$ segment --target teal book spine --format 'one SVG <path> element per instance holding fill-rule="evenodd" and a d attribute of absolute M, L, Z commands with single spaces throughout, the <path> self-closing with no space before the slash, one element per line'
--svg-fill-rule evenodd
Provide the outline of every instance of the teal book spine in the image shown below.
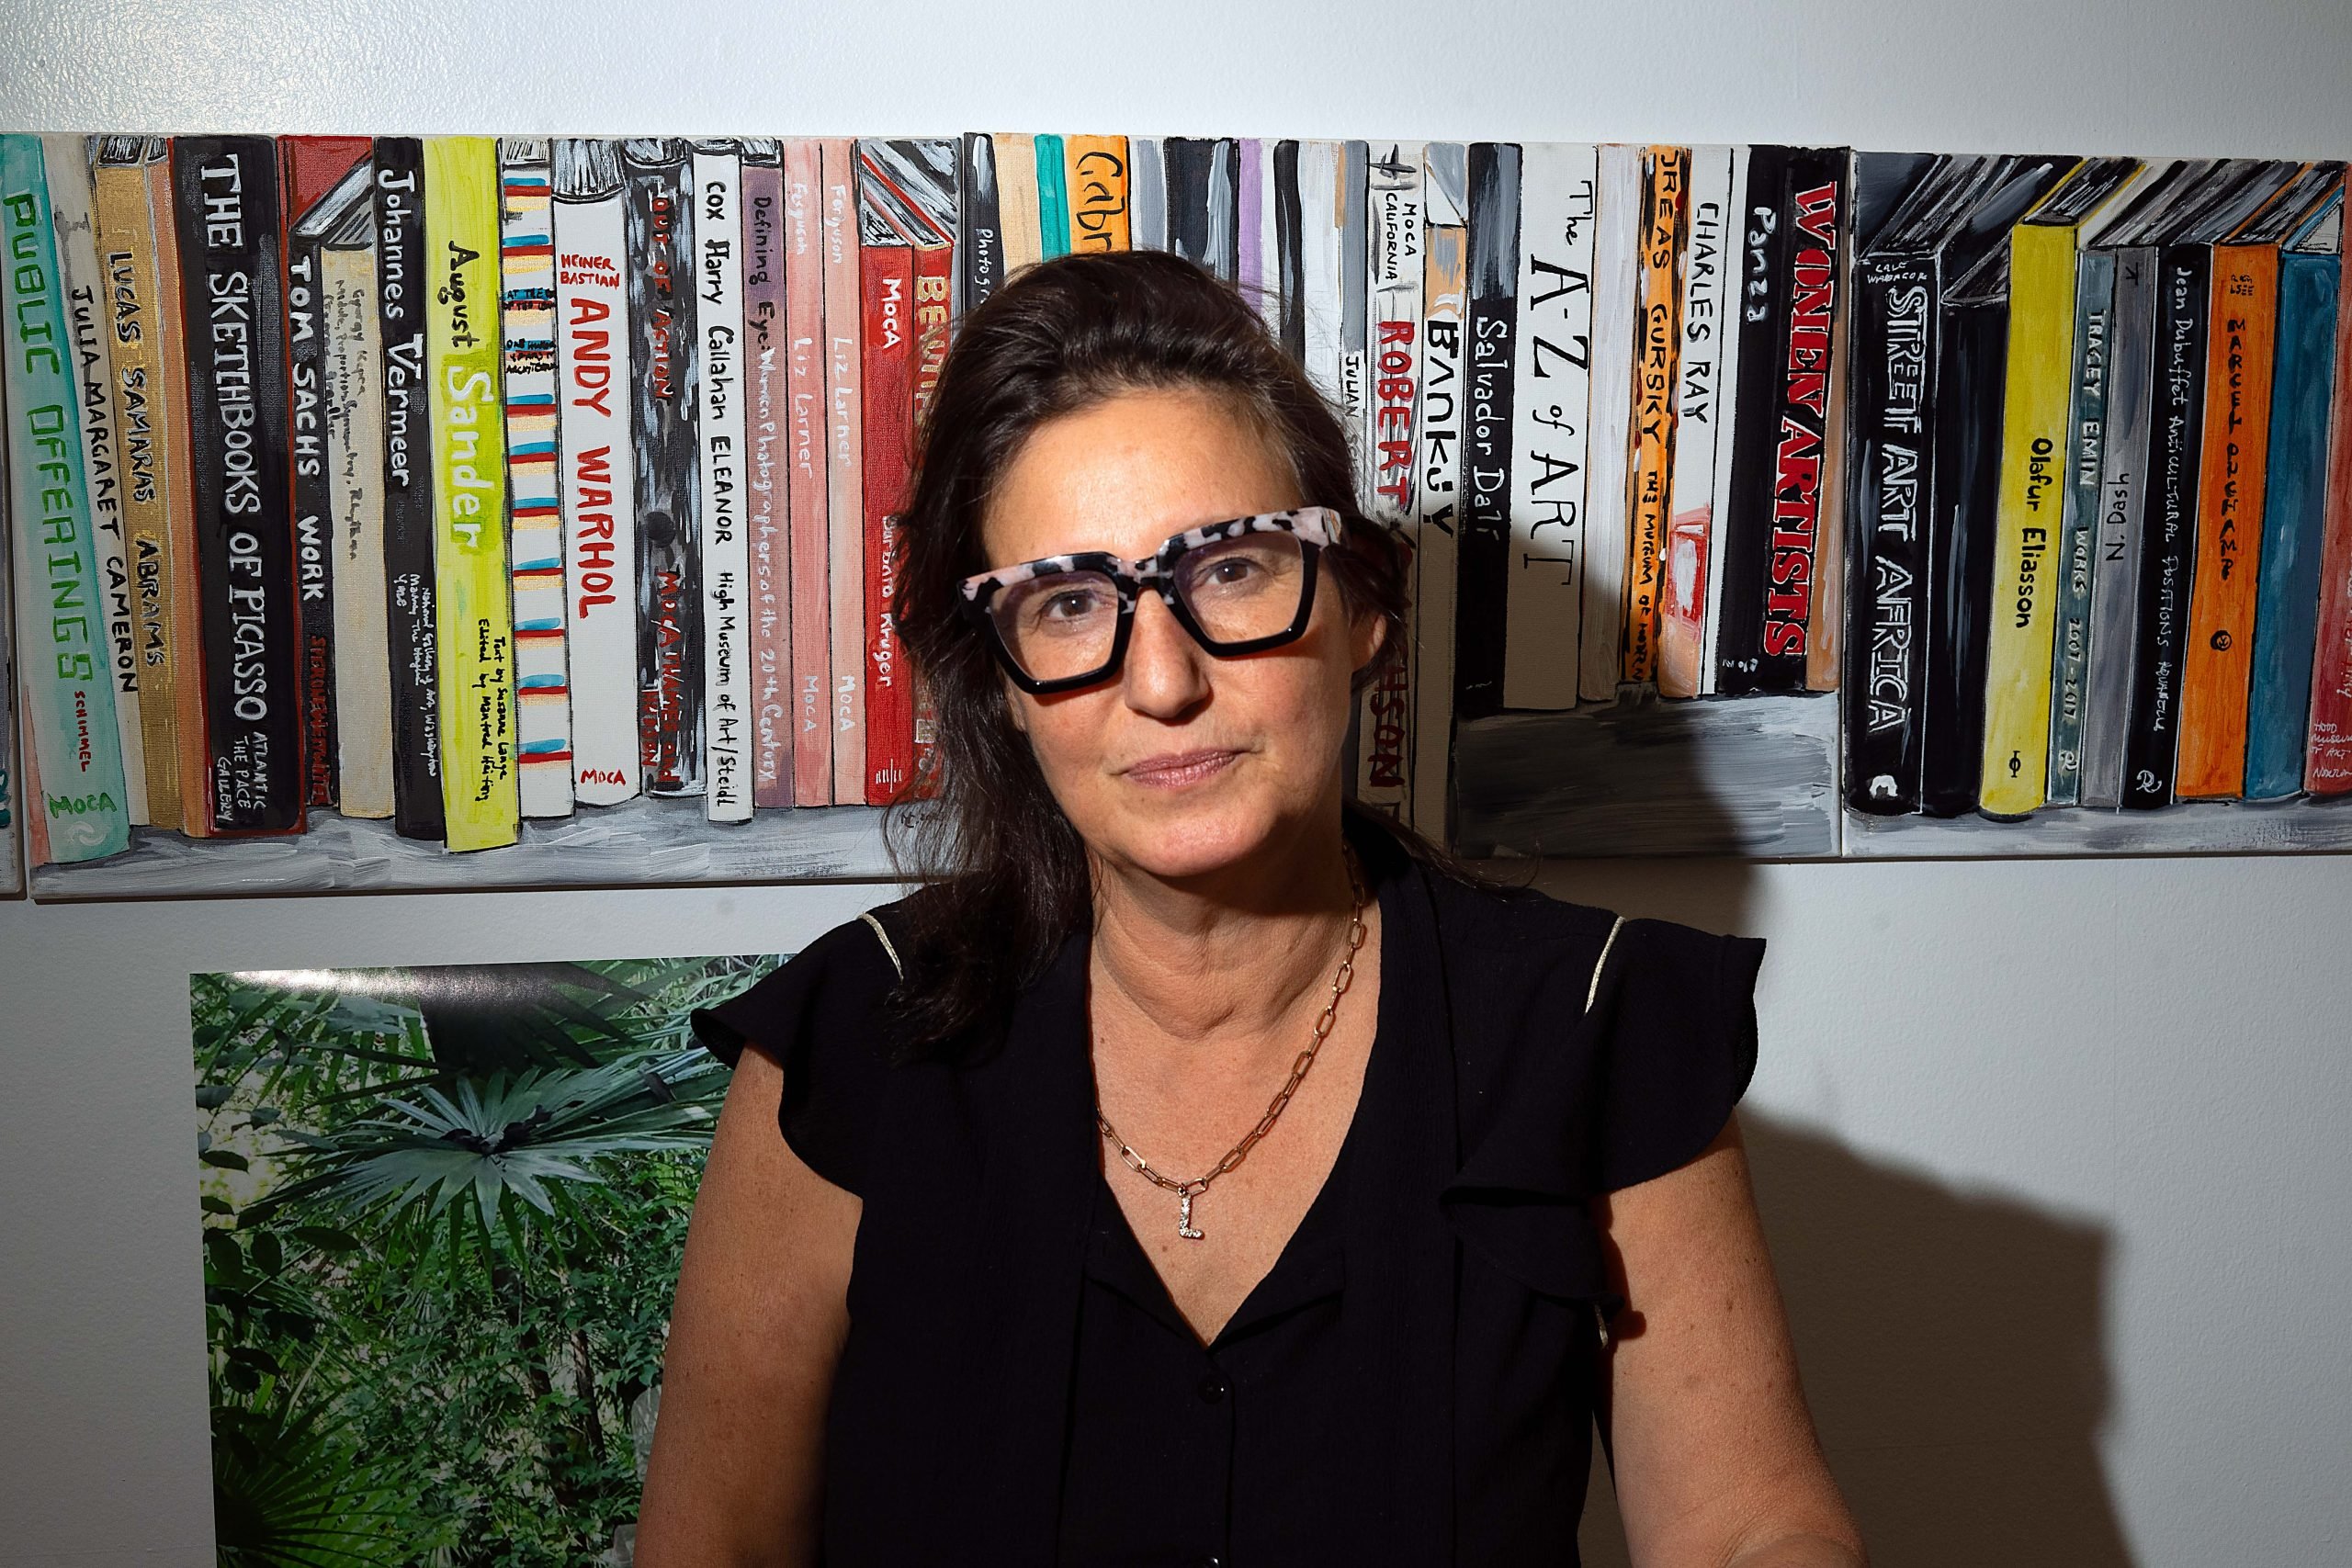
<path fill-rule="evenodd" d="M 2079 805 L 2090 641 L 2091 604 L 2105 441 L 2107 386 L 2113 310 L 2114 254 L 2094 249 L 2080 254 L 2076 283 L 2072 400 L 2068 421 L 2068 483 L 2063 500 L 2060 568 L 2054 608 L 2046 799 L 2052 805 Z"/>
<path fill-rule="evenodd" d="M 1064 139 L 1058 135 L 1038 135 L 1034 138 L 1042 257 L 1047 260 L 1069 253 L 1069 208 Z"/>
<path fill-rule="evenodd" d="M 2248 800 L 2292 795 L 2301 789 L 2312 670 L 2341 265 L 2337 255 L 2290 253 L 2281 258 L 2271 413 L 2271 428 L 2260 556 L 2245 794 Z"/>
<path fill-rule="evenodd" d="M 101 859 L 128 848 L 130 817 L 78 415 L 78 389 L 66 326 L 51 206 L 40 138 L 17 134 L 0 136 L 0 236 L 5 236 L 5 351 L 10 513 L 17 570 L 18 656 L 34 777 L 24 793 L 34 804 L 36 843 L 46 837 L 47 861 L 62 863 Z"/>

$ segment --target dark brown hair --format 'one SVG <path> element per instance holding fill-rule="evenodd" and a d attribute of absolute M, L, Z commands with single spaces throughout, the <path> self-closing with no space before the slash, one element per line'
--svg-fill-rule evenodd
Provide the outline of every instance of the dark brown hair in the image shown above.
<path fill-rule="evenodd" d="M 1388 530 L 1360 514 L 1350 443 L 1332 410 L 1236 289 L 1170 253 L 1072 254 L 1022 270 L 959 323 L 922 430 L 914 490 L 899 526 L 902 553 L 894 609 L 903 651 L 928 692 L 936 724 L 929 773 L 910 787 L 935 793 L 893 804 L 885 830 L 900 875 L 931 880 L 907 905 L 911 950 L 894 1004 L 904 1054 L 958 1056 L 994 1040 L 1018 991 L 1038 977 L 1070 933 L 1091 919 L 1092 887 L 1082 842 L 1048 788 L 1027 739 L 1009 716 L 991 649 L 959 607 L 961 579 L 986 569 L 980 529 L 990 495 L 1029 436 L 1044 423 L 1129 391 L 1193 389 L 1224 399 L 1295 472 L 1301 503 L 1330 506 L 1345 519 L 1343 544 L 1322 562 L 1347 611 L 1379 615 L 1388 625 L 1379 654 L 1352 678 L 1359 692 L 1405 657 L 1408 550 Z M 1380 819 L 1413 854 L 1452 867 L 1452 860 L 1407 826 Z"/>

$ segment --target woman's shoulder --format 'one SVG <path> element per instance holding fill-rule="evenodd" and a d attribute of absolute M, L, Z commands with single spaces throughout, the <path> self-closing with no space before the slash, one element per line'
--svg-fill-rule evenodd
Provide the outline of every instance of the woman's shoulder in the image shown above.
<path fill-rule="evenodd" d="M 1714 962 L 1734 949 L 1750 947 L 1760 955 L 1761 940 L 1719 934 L 1690 925 L 1667 919 L 1623 915 L 1614 909 L 1557 897 L 1535 886 L 1469 878 L 1431 867 L 1428 878 L 1437 913 L 1450 947 L 1464 954 L 1524 964 L 1569 963 L 1580 958 L 1596 966 L 1605 951 L 1613 975 L 1621 960 L 1634 960 L 1645 970 Z"/>
<path fill-rule="evenodd" d="M 904 931 L 903 898 L 861 913 L 821 933 L 754 984 L 722 1003 L 692 1013 L 690 1022 L 700 1041 L 732 1066 L 746 1044 L 755 1044 L 781 1060 L 812 1038 L 850 1038 L 871 1045 L 877 1040 L 873 1026 L 881 1005 L 899 980 Z"/>

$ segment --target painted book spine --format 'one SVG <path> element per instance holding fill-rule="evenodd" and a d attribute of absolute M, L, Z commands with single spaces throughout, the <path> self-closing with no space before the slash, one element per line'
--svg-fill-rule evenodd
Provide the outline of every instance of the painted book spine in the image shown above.
<path fill-rule="evenodd" d="M 2113 253 L 2091 250 L 2078 254 L 2073 333 L 2072 397 L 2064 457 L 2066 467 L 2053 626 L 2054 645 L 2050 686 L 2050 743 L 2045 793 L 2051 805 L 2075 806 L 2082 798 L 2085 719 L 2088 688 L 2092 596 L 2098 553 L 2096 547 L 2105 449 L 2114 277 Z"/>
<path fill-rule="evenodd" d="M 1280 164 L 1284 142 L 1261 139 L 1250 143 L 1255 153 L 1250 164 L 1256 186 L 1254 201 L 1246 204 L 1254 214 L 1254 231 L 1259 267 L 1257 291 L 1250 297 L 1268 329 L 1279 341 L 1287 341 L 1285 334 L 1296 335 L 1291 322 L 1295 298 L 1283 269 L 1285 217 L 1295 219 L 1295 211 L 1285 215 Z M 1295 199 L 1295 177 L 1289 188 Z"/>
<path fill-rule="evenodd" d="M 1297 152 L 1299 200 L 1300 353 L 1310 380 L 1329 402 L 1343 407 L 1342 330 L 1344 309 L 1341 273 L 1343 263 L 1344 197 L 1342 145 L 1335 141 L 1302 141 Z"/>
<path fill-rule="evenodd" d="M 1168 250 L 1167 222 L 1166 166 L 1161 140 L 1155 138 L 1129 138 L 1129 221 L 1131 247 L 1139 250 Z"/>
<path fill-rule="evenodd" d="M 997 134 L 990 138 L 998 183 L 998 199 L 1003 247 L 1003 277 L 1008 277 L 1044 258 L 1035 138 L 1025 134 Z M 1163 235 L 1165 228 L 1164 204 L 1158 218 Z"/>
<path fill-rule="evenodd" d="M 1498 714 L 1503 705 L 1512 530 L 1514 423 L 1521 244 L 1521 150 L 1517 144 L 1480 142 L 1470 146 L 1467 166 L 1466 392 L 1463 425 L 1457 575 L 1454 710 L 1457 722 Z"/>
<path fill-rule="evenodd" d="M 642 789 L 639 719 L 638 539 L 633 419 L 637 389 L 632 366 L 626 204 L 617 146 L 608 140 L 561 139 L 552 148 L 551 227 L 556 256 L 560 488 L 564 574 L 567 683 L 571 712 L 571 787 L 576 802 L 602 806 L 635 798 Z"/>
<path fill-rule="evenodd" d="M 1226 139 L 1171 138 L 1163 142 L 1167 247 L 1207 268 L 1224 281 L 1236 281 L 1238 269 L 1238 165 L 1236 142 Z M 1360 198 L 1363 188 L 1363 142 L 1348 143 L 1354 189 Z M 1358 241 L 1353 249 L 1356 277 L 1363 276 L 1362 207 L 1353 208 Z M 1040 180 L 1045 177 L 1045 162 L 1040 154 Z"/>
<path fill-rule="evenodd" d="M 134 639 L 141 699 L 139 708 L 148 821 L 160 828 L 179 829 L 183 821 L 177 744 L 176 660 L 169 558 L 171 469 L 167 427 L 178 412 L 164 400 L 154 224 L 145 175 L 147 142 L 137 137 L 109 137 L 93 175 L 98 259 L 106 288 L 114 420 L 119 432 L 123 479 L 123 521 L 132 581 Z"/>
<path fill-rule="evenodd" d="M 1738 373 L 1731 393 L 1736 424 L 1719 551 L 1721 594 L 1716 628 L 1716 691 L 1726 695 L 1762 690 L 1764 602 L 1770 561 L 1770 540 L 1792 235 L 1784 211 L 1794 150 L 1778 145 L 1750 149 L 1746 186 L 1739 194 Z"/>
<path fill-rule="evenodd" d="M 2275 243 L 2218 245 L 2213 255 L 2205 388 L 2206 408 L 2188 637 L 2184 650 L 2176 795 L 2183 799 L 2241 797 L 2245 792 L 2248 718 L 2270 434 L 2280 255 Z"/>
<path fill-rule="evenodd" d="M 1686 225 L 1690 152 L 1679 147 L 1652 147 L 1643 155 L 1644 185 L 1640 228 L 1641 293 L 1635 321 L 1628 512 L 1630 536 L 1623 651 L 1623 678 L 1636 682 L 1657 682 L 1666 594 L 1664 578 L 1672 511 L 1671 491 L 1677 440 L 1676 395 L 1683 288 L 1680 267 Z"/>
<path fill-rule="evenodd" d="M 1563 342 L 1560 347 L 1584 362 L 1576 367 L 1587 384 L 1549 411 L 1573 424 L 1577 408 L 1589 411 L 1583 430 L 1555 434 L 1554 455 L 1579 469 L 1569 487 L 1579 490 L 1581 541 L 1573 572 L 1579 581 L 1580 612 L 1570 617 L 1568 690 L 1563 699 L 1527 705 L 1569 706 L 1577 700 L 1612 701 L 1623 675 L 1629 545 L 1628 491 L 1635 325 L 1641 285 L 1642 149 L 1612 143 L 1597 150 L 1597 198 L 1579 225 L 1592 233 L 1589 285 L 1577 295 L 1590 321 L 1587 334 Z M 1591 366 L 1603 367 L 1597 379 L 1589 373 Z"/>
<path fill-rule="evenodd" d="M 2303 782 L 2306 792 L 2317 797 L 2352 794 L 2352 267 L 2339 271 L 2334 383 L 2336 389 L 2330 410 L 2315 634 L 2313 637 L 2311 706 Z M 2347 201 L 2352 201 L 2352 175 L 2347 175 Z"/>
<path fill-rule="evenodd" d="M 207 706 L 195 506 L 193 432 L 187 418 L 189 362 L 185 344 L 185 295 L 175 214 L 176 201 L 169 140 L 156 137 L 147 141 L 143 168 L 156 254 L 156 309 L 151 322 L 162 371 L 165 460 L 171 479 L 166 498 L 169 515 L 166 573 L 169 579 L 175 720 L 182 833 L 195 839 L 212 836 Z"/>
<path fill-rule="evenodd" d="M 2159 252 L 2154 416 L 2151 431 L 2150 486 L 2143 531 L 2135 682 L 2126 744 L 2122 805 L 2131 809 L 2154 809 L 2172 803 L 2178 751 L 2180 693 L 2198 525 L 2199 462 L 2203 443 L 2205 371 L 2210 322 L 2211 249 L 2195 244 L 2175 244 Z"/>
<path fill-rule="evenodd" d="M 1449 807 L 1454 668 L 1456 570 L 1461 518 L 1463 436 L 1465 414 L 1464 332 L 1467 304 L 1466 147 L 1433 142 L 1425 152 L 1427 209 L 1419 368 L 1420 389 L 1415 501 L 1419 529 L 1412 633 L 1413 774 L 1410 824 L 1435 842 L 1450 841 Z"/>
<path fill-rule="evenodd" d="M 751 618 L 750 684 L 753 804 L 759 808 L 789 807 L 793 802 L 792 578 L 789 542 L 789 457 L 790 433 L 784 179 L 779 148 L 773 141 L 743 143 L 741 243 L 747 542 L 751 572 L 748 595 Z"/>
<path fill-rule="evenodd" d="M 1374 502 L 1371 518 L 1418 548 L 1414 484 L 1424 255 L 1424 147 L 1415 143 L 1387 143 L 1367 163 L 1368 288 L 1372 432 L 1367 450 Z M 1404 655 L 1360 695 L 1355 797 L 1359 803 L 1399 819 L 1410 819 L 1415 788 L 1410 632 Z M 1256 164 L 1246 158 L 1245 174 Z"/>
<path fill-rule="evenodd" d="M 1264 151 L 1270 144 L 1261 139 L 1246 138 L 1235 141 L 1237 181 L 1236 231 L 1237 261 L 1236 282 L 1242 296 L 1266 319 L 1263 288 L 1269 253 L 1263 249 L 1261 222 L 1266 209 Z M 1270 329 L 1278 330 L 1273 321 L 1269 321 Z"/>
<path fill-rule="evenodd" d="M 210 817 L 219 832 L 298 832 L 302 826 L 298 622 L 287 459 L 288 430 L 276 154 L 267 138 L 188 138 L 174 142 L 173 157 L 187 324 L 196 521 L 208 696 Z"/>
<path fill-rule="evenodd" d="M 379 138 L 375 153 L 379 332 L 382 350 L 384 477 L 383 523 L 394 748 L 395 829 L 403 837 L 435 840 L 445 838 L 431 465 L 432 439 L 425 337 L 429 279 L 422 142 L 413 138 Z"/>
<path fill-rule="evenodd" d="M 512 844 L 518 836 L 517 723 L 506 528 L 505 424 L 501 390 L 498 161 L 495 141 L 488 137 L 438 136 L 425 140 L 424 153 L 430 292 L 426 337 L 434 431 L 432 482 L 447 841 L 453 852 Z"/>
<path fill-rule="evenodd" d="M 833 804 L 828 527 L 828 466 L 824 274 L 822 268 L 822 174 L 818 142 L 796 138 L 784 144 L 786 333 L 789 430 L 788 462 L 792 710 L 792 804 L 806 807 Z"/>
<path fill-rule="evenodd" d="M 955 254 L 950 243 L 933 243 L 914 248 L 913 368 L 910 428 L 918 437 L 923 432 L 950 344 Z M 925 798 L 936 795 L 940 782 L 935 772 L 937 716 L 932 691 L 920 671 L 910 666 L 913 680 L 912 782 L 908 792 L 910 798 Z"/>
<path fill-rule="evenodd" d="M 526 819 L 571 816 L 574 807 L 572 722 L 568 649 L 567 588 L 559 445 L 558 365 L 551 147 L 545 139 L 507 139 L 498 142 L 503 387 L 510 520 L 510 556 L 520 811 Z"/>
<path fill-rule="evenodd" d="M 41 140 L 31 135 L 0 135 L 0 232 L 6 240 L 4 349 L 10 524 L 23 615 L 17 656 L 28 747 L 22 798 L 30 802 L 31 859 L 68 864 L 102 858 L 128 848 L 130 823 L 91 517 L 84 473 L 75 379 Z"/>
<path fill-rule="evenodd" d="M 1757 518 L 1766 530 L 1766 570 L 1755 690 L 1794 693 L 1806 688 L 1825 475 L 1834 487 L 1837 472 L 1830 460 L 1830 396 L 1840 313 L 1838 294 L 1844 265 L 1848 221 L 1848 158 L 1838 150 L 1803 149 L 1791 157 L 1781 220 L 1788 242 L 1785 301 L 1775 369 L 1778 390 L 1770 489 Z"/>
<path fill-rule="evenodd" d="M 959 148 L 956 252 L 958 260 L 954 309 L 958 317 L 986 301 L 1001 284 L 1007 273 L 994 140 L 986 133 L 965 133 Z M 1130 168 L 1123 161 L 1120 179 L 1126 184 Z"/>
<path fill-rule="evenodd" d="M 1117 252 L 1130 249 L 1128 151 L 1125 138 L 1112 136 L 1075 136 L 1063 139 L 1064 188 L 1068 208 L 1069 248 L 1078 252 Z"/>
<path fill-rule="evenodd" d="M 1339 408 L 1356 454 L 1360 505 L 1369 513 L 1373 504 L 1370 481 L 1369 440 L 1372 412 L 1369 370 L 1369 302 L 1367 296 L 1369 234 L 1369 145 L 1363 141 L 1343 142 L 1339 165 L 1338 205 L 1340 226 L 1338 342 Z M 1216 270 L 1219 256 L 1214 231 L 1216 190 L 1215 165 L 1193 158 L 1180 164 L 1171 151 L 1180 144 L 1170 141 L 1170 238 L 1177 251 Z M 1213 151 L 1216 143 L 1198 142 L 1186 145 Z M 1181 186 L 1177 177 L 1181 168 L 1185 176 Z"/>
<path fill-rule="evenodd" d="M 306 807 L 339 807 L 339 716 L 337 706 L 336 606 L 342 589 L 333 538 L 333 486 L 327 449 L 327 344 L 324 312 L 323 257 L 330 219 L 366 200 L 372 172 L 369 142 L 364 138 L 288 137 L 279 141 L 289 441 L 303 729 L 302 785 Z"/>
<path fill-rule="evenodd" d="M 1305 210 L 1300 175 L 1301 141 L 1284 140 L 1271 143 L 1266 207 L 1269 229 L 1270 284 L 1275 296 L 1267 302 L 1276 337 L 1287 354 L 1303 367 L 1306 364 L 1305 279 Z"/>
<path fill-rule="evenodd" d="M 392 683 L 383 515 L 385 474 L 381 349 L 371 160 L 368 166 L 368 189 L 345 229 L 331 238 L 321 256 L 322 312 L 327 344 L 324 384 L 330 534 L 337 591 L 334 604 L 335 642 L 346 654 L 335 663 L 338 810 L 348 818 L 387 819 L 395 813 Z"/>
<path fill-rule="evenodd" d="M 1530 142 L 1521 151 L 1517 211 L 1512 372 L 1503 612 L 1505 637 L 1498 705 L 1509 709 L 1566 709 L 1577 702 L 1580 625 L 1592 602 L 1585 575 L 1592 570 L 1587 466 L 1596 318 L 1595 275 L 1600 151 L 1589 145 Z M 1475 431 L 1478 342 L 1473 337 Z M 1632 300 L 1627 296 L 1625 337 L 1630 344 Z M 1485 324 L 1474 302 L 1474 327 Z"/>
<path fill-rule="evenodd" d="M 1928 677 L 1922 758 L 1922 810 L 1930 815 L 1951 818 L 1976 809 L 1982 775 L 1987 638 L 1996 538 L 2007 332 L 2006 293 L 1963 302 L 1946 299 L 1941 328 L 1930 525 Z"/>
<path fill-rule="evenodd" d="M 2020 818 L 2044 804 L 2048 769 L 2051 675 L 2067 468 L 2065 456 L 2075 290 L 2075 231 L 2072 226 L 2024 222 L 2011 234 L 2009 302 L 1999 486 L 1996 504 L 1995 578 L 1987 635 L 1987 680 L 1979 807 L 1989 816 Z"/>
<path fill-rule="evenodd" d="M 854 143 L 845 139 L 828 139 L 820 146 L 824 209 L 821 231 L 825 348 L 831 671 L 833 799 L 839 804 L 865 804 L 866 744 L 865 529 L 860 255 Z M 1034 197 L 1035 172 L 1032 154 L 1028 189 Z"/>
<path fill-rule="evenodd" d="M 1038 205 L 1041 259 L 1050 259 L 1070 253 L 1069 205 L 1067 186 L 1067 165 L 1063 136 L 1039 134 L 1033 139 Z"/>
<path fill-rule="evenodd" d="M 126 810 L 133 826 L 150 824 L 142 731 L 136 593 L 133 582 L 119 429 L 116 418 L 106 286 L 99 265 L 92 206 L 91 145 L 83 136 L 60 134 L 44 137 L 53 227 L 78 400 L 85 491 L 96 556 L 101 629 L 114 691 L 115 743 L 120 754 Z"/>
<path fill-rule="evenodd" d="M 745 367 L 743 353 L 741 162 L 731 141 L 697 142 L 689 167 L 688 200 L 694 209 L 691 255 L 698 363 L 696 442 L 700 495 L 698 596 L 702 626 L 700 664 L 691 671 L 703 685 L 706 815 L 712 821 L 748 821 L 754 801 L 751 683 L 750 555 L 747 530 Z"/>
<path fill-rule="evenodd" d="M 703 672 L 701 476 L 696 426 L 700 392 L 700 340 L 696 326 L 695 214 L 687 180 L 688 150 L 683 142 L 645 139 L 623 143 L 630 330 L 639 603 L 637 615 L 639 759 L 646 794 L 665 797 L 692 797 L 705 793 L 705 724 Z"/>
<path fill-rule="evenodd" d="M 1933 254 L 1892 252 L 1865 254 L 1857 264 L 1851 304 L 1855 344 L 1850 523 L 1853 668 L 1845 683 L 1846 798 L 1854 809 L 1882 816 L 1907 813 L 1918 808 L 1924 719 L 1927 479 L 1931 467 L 1939 273 Z"/>
<path fill-rule="evenodd" d="M 1679 265 L 1682 289 L 1672 403 L 1676 434 L 1669 486 L 1658 643 L 1657 687 L 1668 697 L 1686 698 L 1700 694 L 1718 433 L 1721 425 L 1722 343 L 1727 322 L 1731 149 L 1718 146 L 1691 148 L 1685 218 Z"/>
<path fill-rule="evenodd" d="M 897 554 L 896 523 L 911 452 L 911 317 L 913 270 L 910 248 L 901 240 L 879 238 L 869 228 L 860 245 L 860 295 L 862 305 L 864 587 L 863 627 L 866 660 L 866 761 L 861 798 L 869 806 L 887 805 L 912 774 L 912 708 L 888 617 Z"/>
<path fill-rule="evenodd" d="M 2156 390 L 2155 360 L 2157 252 L 2136 246 L 2114 251 L 2114 294 L 2109 412 L 2101 472 L 2092 590 L 2090 658 L 2084 715 L 2082 805 L 2112 810 L 2121 804 L 2124 760 L 2138 651 L 2142 546 Z"/>
<path fill-rule="evenodd" d="M 2291 795 L 2301 789 L 2319 592 L 2318 570 L 2322 531 L 2341 259 L 2335 254 L 2290 254 L 2282 258 L 2268 476 L 2266 491 L 2245 794 L 2255 800 Z"/>
<path fill-rule="evenodd" d="M 636 798 L 642 785 L 639 713 L 639 649 L 635 412 L 639 391 L 633 366 L 627 205 L 617 144 L 608 140 L 561 139 L 552 148 L 552 223 L 558 330 L 559 446 L 572 792 L 577 803 L 602 806 Z"/>
<path fill-rule="evenodd" d="M 1727 539 L 1733 516 L 1743 346 L 1748 335 L 1747 279 L 1750 245 L 1747 199 L 1752 158 L 1749 146 L 1734 147 L 1726 208 L 1725 274 L 1717 348 L 1721 361 L 1716 377 L 1716 446 L 1698 693 L 1713 696 L 1722 690 L 1721 639 L 1724 587 L 1732 551 Z"/>

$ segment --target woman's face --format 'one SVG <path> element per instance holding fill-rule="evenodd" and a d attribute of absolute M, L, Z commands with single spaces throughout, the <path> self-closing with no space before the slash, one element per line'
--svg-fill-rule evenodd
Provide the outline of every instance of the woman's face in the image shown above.
<path fill-rule="evenodd" d="M 1386 627 L 1376 615 L 1349 618 L 1326 561 L 1319 562 L 1311 622 L 1304 637 L 1279 648 L 1224 660 L 1198 646 L 1155 592 L 1141 595 L 1123 665 L 1094 686 L 1038 697 L 1002 682 L 1014 723 L 1027 734 L 1046 782 L 1082 840 L 1105 861 L 1170 879 L 1214 874 L 1286 839 L 1336 805 L 1340 758 L 1351 708 L 1351 675 L 1376 653 Z M 1128 392 L 1041 425 L 1024 443 L 999 483 L 982 523 L 983 553 L 991 569 L 1077 550 L 1107 550 L 1128 561 L 1150 556 L 1169 536 L 1205 523 L 1347 499 L 1301 495 L 1286 464 L 1262 435 L 1210 393 L 1157 390 Z"/>

